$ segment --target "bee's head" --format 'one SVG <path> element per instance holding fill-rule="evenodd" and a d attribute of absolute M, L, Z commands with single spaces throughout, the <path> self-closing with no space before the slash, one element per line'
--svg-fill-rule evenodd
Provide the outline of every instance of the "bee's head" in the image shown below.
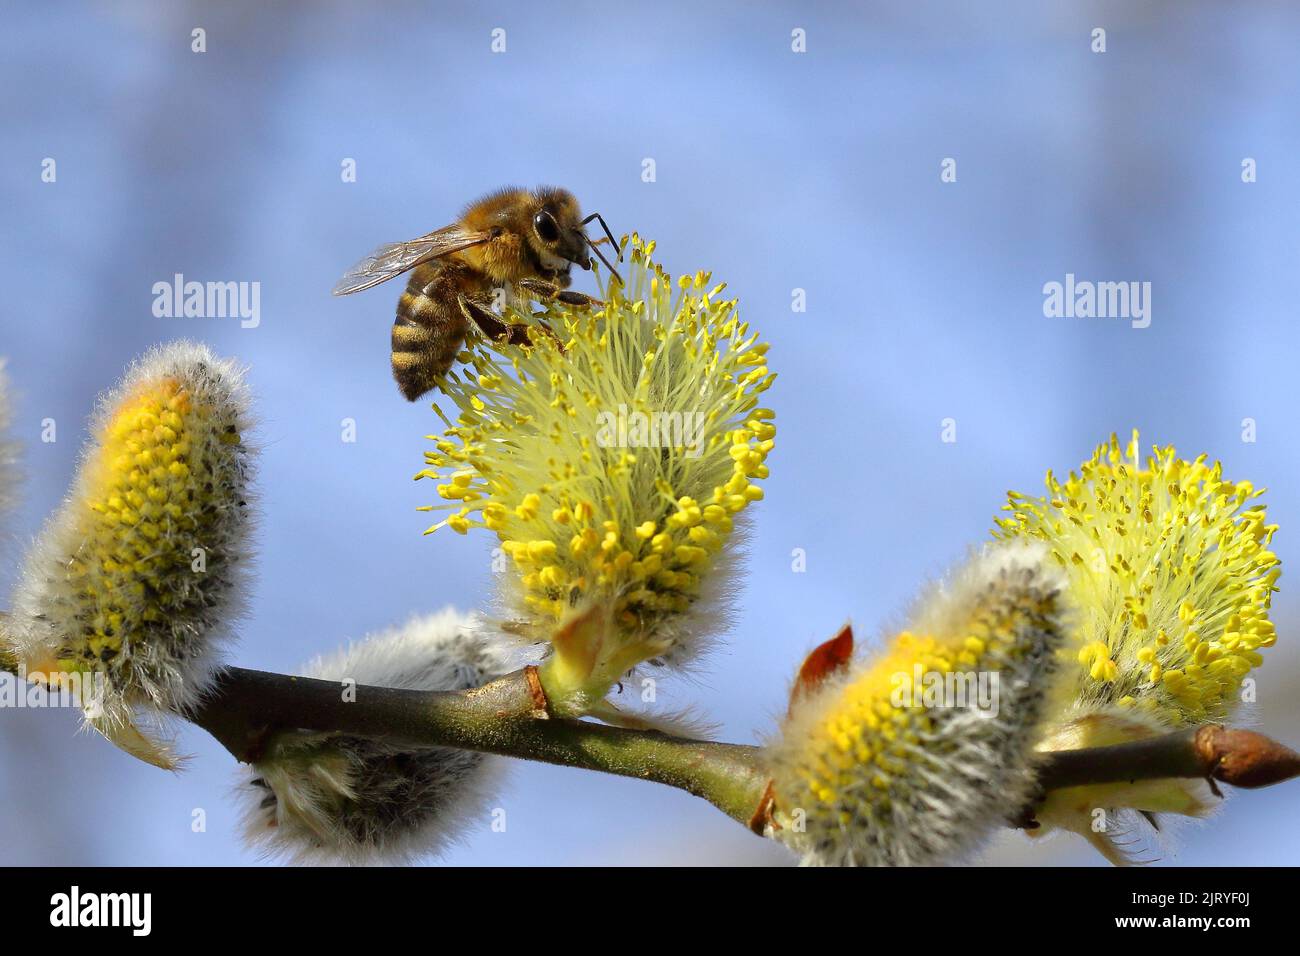
<path fill-rule="evenodd" d="M 529 241 L 546 271 L 566 276 L 573 263 L 590 270 L 591 262 L 588 253 L 588 242 L 576 198 L 566 190 L 545 187 L 537 192 L 528 233 Z"/>

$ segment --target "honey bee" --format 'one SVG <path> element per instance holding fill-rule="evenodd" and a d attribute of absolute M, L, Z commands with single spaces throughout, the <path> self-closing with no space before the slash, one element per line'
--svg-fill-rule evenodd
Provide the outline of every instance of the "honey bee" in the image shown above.
<path fill-rule="evenodd" d="M 403 396 L 412 402 L 431 391 L 454 363 L 472 323 L 486 335 L 515 344 L 529 343 L 532 324 L 507 322 L 492 309 L 495 293 L 507 287 L 531 300 L 552 300 L 579 306 L 600 305 L 599 299 L 568 290 L 571 264 L 590 270 L 589 248 L 621 283 L 619 276 L 598 246 L 607 240 L 617 250 L 618 246 L 599 212 L 583 218 L 576 198 L 564 189 L 545 187 L 533 191 L 508 187 L 471 203 L 456 223 L 406 242 L 381 245 L 349 270 L 333 289 L 333 295 L 346 295 L 365 290 L 414 269 L 398 304 L 391 337 L 393 375 Z M 605 237 L 593 242 L 584 227 L 594 220 L 604 229 Z M 540 321 L 535 327 L 553 336 L 550 328 Z"/>

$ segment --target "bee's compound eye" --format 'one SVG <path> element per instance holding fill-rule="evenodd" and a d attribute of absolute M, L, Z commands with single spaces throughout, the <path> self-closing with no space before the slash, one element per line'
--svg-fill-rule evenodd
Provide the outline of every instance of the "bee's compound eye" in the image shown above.
<path fill-rule="evenodd" d="M 559 228 L 553 216 L 549 212 L 541 211 L 534 218 L 534 226 L 539 237 L 546 242 L 556 242 L 559 237 Z"/>

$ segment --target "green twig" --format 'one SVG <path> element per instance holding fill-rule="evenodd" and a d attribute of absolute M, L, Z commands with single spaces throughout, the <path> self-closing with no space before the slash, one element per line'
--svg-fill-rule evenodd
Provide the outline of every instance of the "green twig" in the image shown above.
<path fill-rule="evenodd" d="M 273 732 L 293 728 L 377 735 L 424 745 L 436 744 L 604 772 L 662 783 L 706 799 L 737 821 L 748 823 L 768 781 L 755 747 L 675 738 L 655 731 L 633 730 L 550 716 L 533 668 L 526 668 L 471 691 L 432 692 L 357 686 L 346 701 L 340 683 L 233 668 L 223 672 L 213 692 L 189 719 L 207 730 L 239 760 L 255 761 Z"/>

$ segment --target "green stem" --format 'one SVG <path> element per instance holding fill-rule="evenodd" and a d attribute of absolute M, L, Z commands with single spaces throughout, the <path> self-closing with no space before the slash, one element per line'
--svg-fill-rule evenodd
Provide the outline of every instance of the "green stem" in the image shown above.
<path fill-rule="evenodd" d="M 189 718 L 208 731 L 240 761 L 256 761 L 272 733 L 290 728 L 371 734 L 426 745 L 435 744 L 593 770 L 662 783 L 706 799 L 737 821 L 748 824 L 768 782 L 756 747 L 676 738 L 656 731 L 632 730 L 549 715 L 532 668 L 518 671 L 472 691 L 432 692 L 358 686 L 348 701 L 339 683 L 233 668 L 224 671 L 214 690 Z"/>

